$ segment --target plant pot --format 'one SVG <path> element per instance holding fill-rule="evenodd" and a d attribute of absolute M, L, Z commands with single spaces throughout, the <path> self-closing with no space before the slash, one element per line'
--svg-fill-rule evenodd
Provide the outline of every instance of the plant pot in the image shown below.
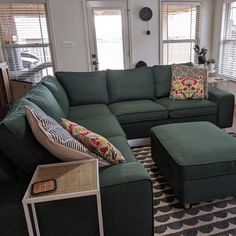
<path fill-rule="evenodd" d="M 206 62 L 206 57 L 204 56 L 198 56 L 198 64 L 205 64 Z"/>
<path fill-rule="evenodd" d="M 215 64 L 214 63 L 210 63 L 209 65 L 208 63 L 208 68 L 209 72 L 214 72 L 215 66 Z"/>

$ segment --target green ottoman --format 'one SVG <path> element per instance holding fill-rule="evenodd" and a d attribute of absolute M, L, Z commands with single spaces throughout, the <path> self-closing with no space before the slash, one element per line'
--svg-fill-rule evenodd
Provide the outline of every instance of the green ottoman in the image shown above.
<path fill-rule="evenodd" d="M 228 196 L 236 196 L 236 139 L 229 135 L 213 124 L 206 122 L 193 122 L 189 123 L 183 123 L 163 125 L 151 129 L 151 134 L 152 156 L 155 162 L 167 180 L 170 186 L 179 200 L 181 204 L 185 205 Z"/>

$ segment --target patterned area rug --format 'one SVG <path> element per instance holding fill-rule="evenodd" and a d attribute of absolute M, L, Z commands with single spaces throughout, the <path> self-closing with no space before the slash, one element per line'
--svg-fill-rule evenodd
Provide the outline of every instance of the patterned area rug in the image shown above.
<path fill-rule="evenodd" d="M 134 154 L 140 163 L 143 164 L 151 176 L 153 185 L 154 203 L 154 226 L 155 236 L 164 235 L 199 236 L 209 235 L 226 236 L 232 236 L 236 235 L 236 199 L 233 197 L 225 198 L 193 205 L 191 209 L 187 210 L 181 208 L 173 193 L 160 171 L 156 166 L 151 157 L 151 148 L 149 147 L 132 148 Z"/>

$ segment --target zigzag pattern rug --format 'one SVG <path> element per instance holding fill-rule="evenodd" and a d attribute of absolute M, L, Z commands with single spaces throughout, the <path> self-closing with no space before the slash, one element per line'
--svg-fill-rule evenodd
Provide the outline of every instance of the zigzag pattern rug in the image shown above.
<path fill-rule="evenodd" d="M 132 148 L 134 154 L 138 160 L 147 170 L 152 178 L 154 199 L 154 228 L 155 236 L 169 235 L 182 236 L 202 236 L 207 235 L 228 236 L 232 236 L 236 235 L 236 198 L 232 197 L 225 198 L 193 205 L 191 209 L 187 210 L 181 208 L 174 194 L 168 185 L 165 179 L 162 175 L 160 171 L 156 166 L 151 157 L 151 148 L 149 147 Z"/>

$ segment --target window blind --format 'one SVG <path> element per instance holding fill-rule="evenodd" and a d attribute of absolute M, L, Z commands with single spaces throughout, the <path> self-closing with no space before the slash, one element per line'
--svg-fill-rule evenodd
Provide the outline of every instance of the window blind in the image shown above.
<path fill-rule="evenodd" d="M 218 73 L 223 77 L 230 79 L 236 80 L 236 1 L 232 1 L 225 4 L 224 3 L 223 11 L 222 24 L 221 37 L 220 50 L 219 65 L 219 69 Z"/>
<path fill-rule="evenodd" d="M 194 62 L 194 52 L 193 48 L 196 43 L 199 43 L 200 25 L 200 2 L 173 2 L 163 1 L 161 9 L 162 9 L 161 32 L 162 30 L 161 55 L 162 63 L 164 64 L 181 63 L 190 61 Z"/>
<path fill-rule="evenodd" d="M 0 33 L 1 47 L 3 55 L 3 59 L 8 63 L 10 77 L 12 79 L 28 81 L 35 83 L 39 82 L 42 77 L 52 73 L 52 64 L 48 34 L 46 14 L 46 4 L 0 4 Z"/>

